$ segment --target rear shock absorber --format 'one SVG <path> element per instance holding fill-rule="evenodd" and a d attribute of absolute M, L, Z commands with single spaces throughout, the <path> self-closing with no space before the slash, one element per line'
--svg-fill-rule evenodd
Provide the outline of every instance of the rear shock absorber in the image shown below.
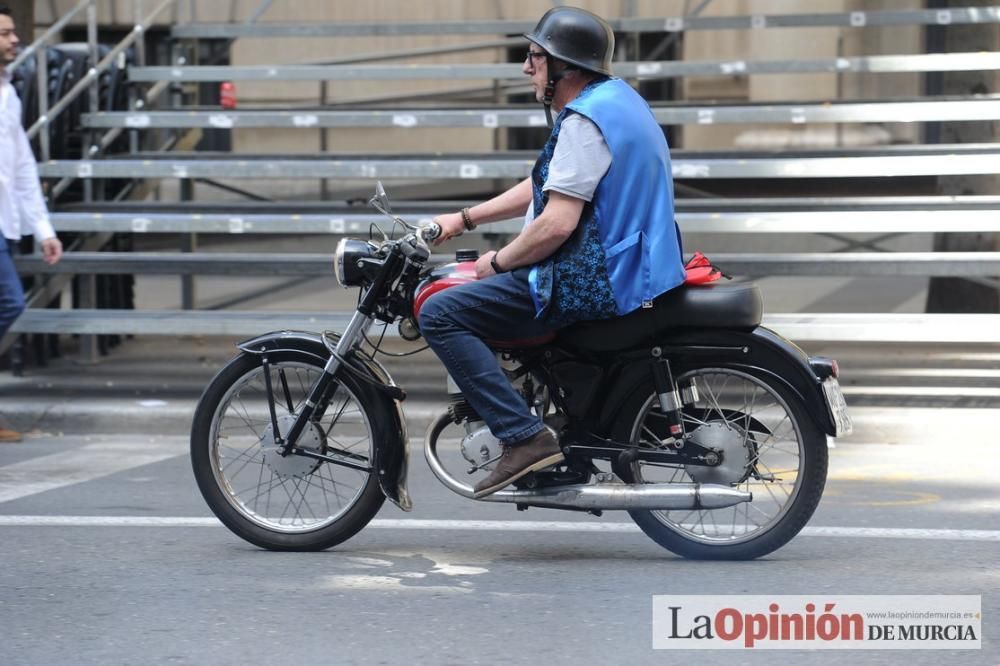
<path fill-rule="evenodd" d="M 652 368 L 654 386 L 660 407 L 666 419 L 669 433 L 674 445 L 682 444 L 685 432 L 684 431 L 682 409 L 683 405 L 672 374 L 669 361 L 656 352 L 660 350 L 656 348 L 652 354 L 657 358 L 653 361 Z"/>

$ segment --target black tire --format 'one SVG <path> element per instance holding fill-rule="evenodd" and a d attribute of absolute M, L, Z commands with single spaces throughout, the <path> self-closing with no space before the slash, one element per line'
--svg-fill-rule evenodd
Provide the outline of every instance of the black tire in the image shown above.
<path fill-rule="evenodd" d="M 717 377 L 729 377 L 715 396 L 704 394 L 705 386 L 699 386 L 699 403 L 684 408 L 685 431 L 696 439 L 701 428 L 703 444 L 726 450 L 731 464 L 726 470 L 677 466 L 649 466 L 638 463 L 616 467 L 615 471 L 626 483 L 648 483 L 653 475 L 660 474 L 657 482 L 694 482 L 720 483 L 754 492 L 754 501 L 723 509 L 692 511 L 633 510 L 628 513 L 645 534 L 665 548 L 686 558 L 716 560 L 749 560 L 769 554 L 787 543 L 805 526 L 819 504 L 825 484 L 828 462 L 827 440 L 798 397 L 779 380 L 766 374 L 719 367 L 690 369 L 676 379 L 683 386 L 694 378 L 696 385 L 713 381 Z M 656 423 L 659 409 L 652 380 L 635 392 L 621 411 L 613 432 L 616 441 L 630 441 L 649 446 L 654 439 L 667 436 Z M 771 415 L 783 410 L 797 445 L 797 457 L 790 455 L 791 447 L 780 447 L 785 420 L 771 424 Z M 750 510 L 765 512 L 753 505 L 758 502 L 776 505 L 775 514 L 761 526 L 756 526 L 757 514 L 751 518 Z M 771 470 L 762 455 L 775 449 L 775 456 L 797 466 L 797 470 Z M 761 406 L 761 414 L 754 414 L 758 394 L 754 392 L 752 401 L 747 399 L 746 387 L 754 387 L 763 395 L 773 395 L 772 404 Z M 725 391 L 737 397 L 739 382 L 744 382 L 743 410 Z M 784 481 L 793 477 L 792 493 Z M 737 525 L 740 514 L 745 515 L 744 526 Z M 784 498 L 773 490 L 789 493 Z M 747 531 L 738 535 L 737 528 Z"/>
<path fill-rule="evenodd" d="M 274 447 L 260 355 L 242 353 L 225 366 L 206 388 L 196 408 L 191 431 L 191 460 L 198 487 L 212 511 L 233 533 L 261 548 L 282 551 L 315 551 L 333 547 L 357 533 L 374 517 L 386 499 L 374 474 L 300 456 L 277 457 L 268 447 Z M 384 425 L 392 422 L 383 398 L 349 375 L 343 377 L 319 425 L 310 425 L 298 445 L 373 465 L 375 443 L 385 441 Z M 280 427 L 292 419 L 288 403 L 296 410 L 323 367 L 323 361 L 310 354 L 295 352 L 272 353 L 269 359 Z M 287 498 L 285 510 L 271 509 L 272 490 L 279 504 Z M 349 446 L 347 438 L 361 437 Z M 267 493 L 266 505 L 261 506 L 263 493 Z M 240 490 L 246 483 L 251 485 L 245 492 Z"/>

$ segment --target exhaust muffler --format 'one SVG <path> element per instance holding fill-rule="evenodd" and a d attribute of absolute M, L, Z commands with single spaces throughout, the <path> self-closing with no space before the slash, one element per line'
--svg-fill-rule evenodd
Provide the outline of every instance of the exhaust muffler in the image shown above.
<path fill-rule="evenodd" d="M 595 510 L 645 510 L 716 509 L 752 501 L 752 493 L 714 484 L 657 484 L 629 485 L 617 482 L 588 483 L 529 490 L 504 490 L 485 497 L 480 501 L 506 502 L 538 507 Z"/>

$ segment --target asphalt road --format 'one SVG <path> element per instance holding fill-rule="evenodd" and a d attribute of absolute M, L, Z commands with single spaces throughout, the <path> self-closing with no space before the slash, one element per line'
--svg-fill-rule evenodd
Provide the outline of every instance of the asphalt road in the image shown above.
<path fill-rule="evenodd" d="M 857 409 L 861 435 L 831 450 L 831 473 L 825 498 L 807 530 L 778 552 L 754 562 L 722 563 L 687 561 L 670 554 L 631 527 L 626 514 L 609 512 L 603 518 L 534 508 L 521 514 L 509 506 L 476 504 L 450 494 L 431 477 L 413 440 L 410 484 L 416 507 L 409 515 L 388 504 L 371 526 L 335 550 L 311 554 L 272 554 L 247 545 L 215 522 L 199 495 L 190 472 L 185 438 L 141 435 L 36 435 L 21 444 L 0 446 L 0 664 L 121 664 L 142 663 L 463 664 L 514 663 L 583 664 L 664 664 L 683 658 L 694 663 L 842 663 L 847 655 L 837 651 L 789 652 L 654 651 L 651 646 L 651 595 L 839 594 L 982 595 L 983 644 L 977 651 L 853 651 L 848 658 L 859 664 L 1000 663 L 996 618 L 1000 613 L 1000 577 L 996 571 L 1000 541 L 1000 460 L 995 452 L 995 411 Z"/>

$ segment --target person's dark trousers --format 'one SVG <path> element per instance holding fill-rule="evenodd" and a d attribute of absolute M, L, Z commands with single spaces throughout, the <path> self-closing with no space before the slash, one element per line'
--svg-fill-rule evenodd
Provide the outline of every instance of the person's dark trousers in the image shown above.
<path fill-rule="evenodd" d="M 24 295 L 20 279 L 16 271 L 13 261 L 16 246 L 16 242 L 5 238 L 0 245 L 0 337 L 2 337 L 23 311 L 25 307 Z"/>
<path fill-rule="evenodd" d="M 540 337 L 554 330 L 535 318 L 535 308 L 528 285 L 528 267 L 444 290 L 430 297 L 420 310 L 420 328 L 425 339 L 440 359 L 471 405 L 487 424 L 493 434 L 505 444 L 519 443 L 540 432 L 543 427 L 541 420 L 529 411 L 526 401 L 512 386 L 500 367 L 495 354 L 483 340 L 508 340 Z"/>

